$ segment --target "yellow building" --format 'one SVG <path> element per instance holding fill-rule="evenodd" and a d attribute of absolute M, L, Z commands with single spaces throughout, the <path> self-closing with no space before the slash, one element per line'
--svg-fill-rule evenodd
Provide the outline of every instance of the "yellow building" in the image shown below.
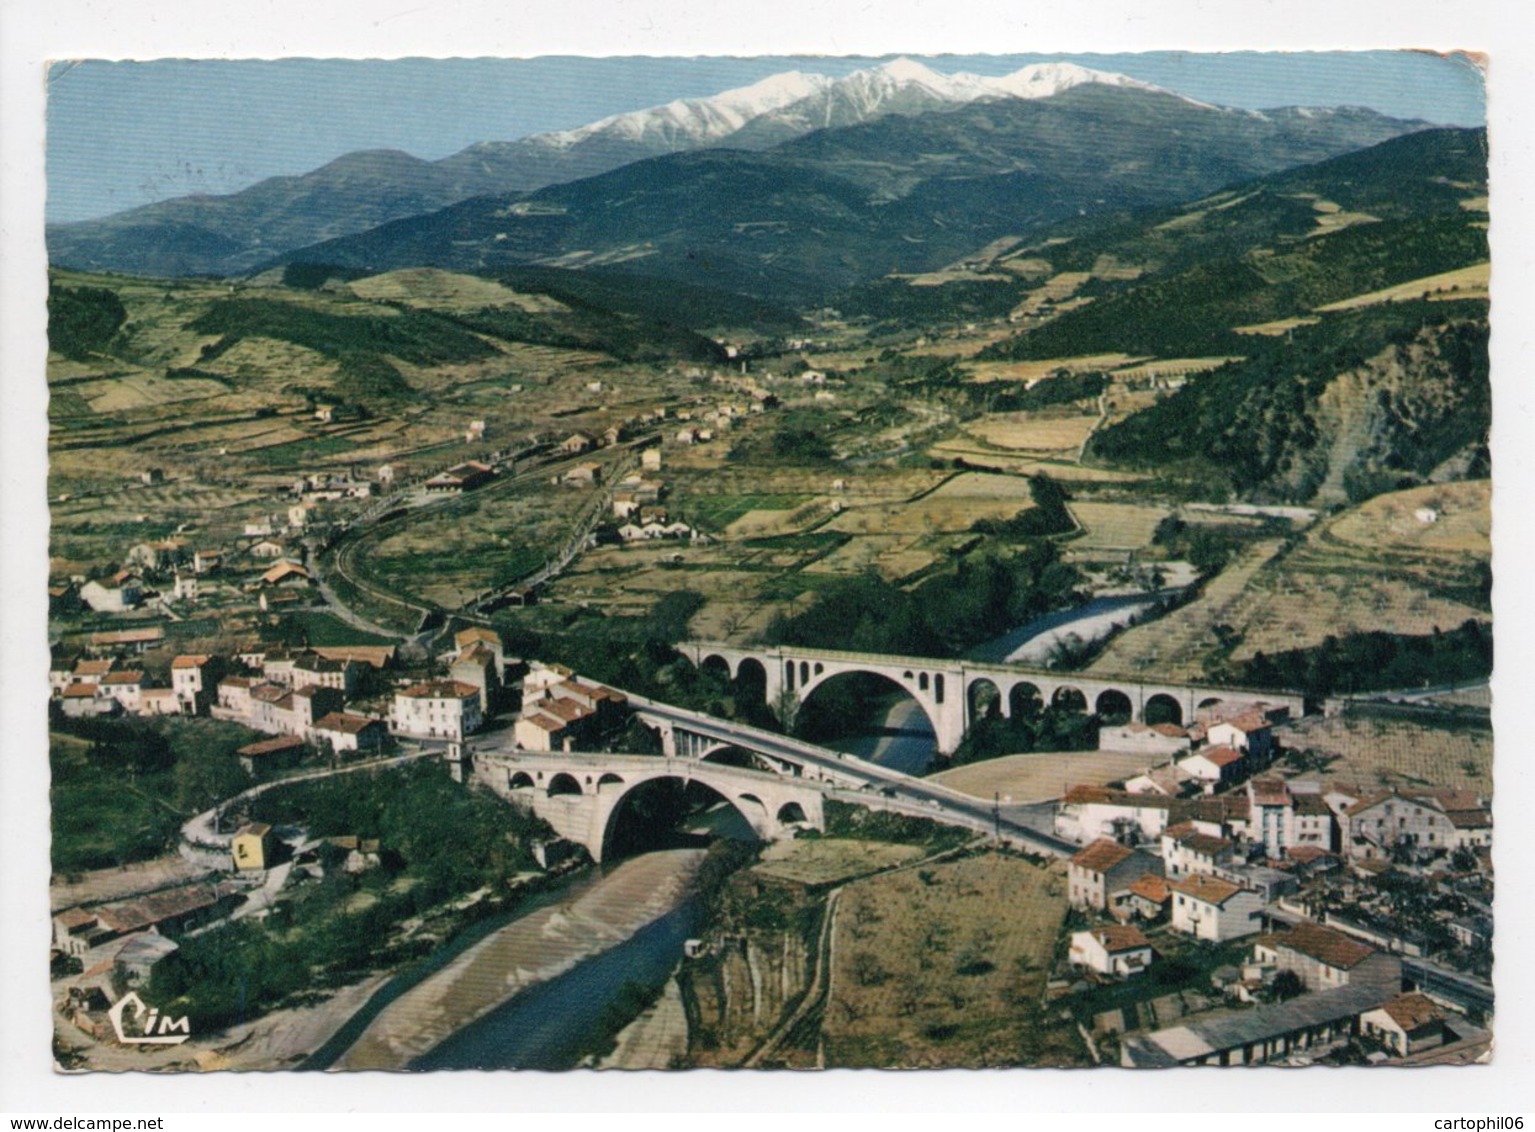
<path fill-rule="evenodd" d="M 268 865 L 275 842 L 270 825 L 259 822 L 252 822 L 245 825 L 234 834 L 231 844 L 231 849 L 235 866 L 238 870 L 264 870 Z"/>

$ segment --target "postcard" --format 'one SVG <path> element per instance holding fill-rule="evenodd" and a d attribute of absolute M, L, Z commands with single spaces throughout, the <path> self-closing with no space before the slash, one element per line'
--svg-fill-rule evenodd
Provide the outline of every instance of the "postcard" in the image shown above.
<path fill-rule="evenodd" d="M 62 61 L 48 80 L 48 591 L 52 1058 L 63 1072 L 359 1071 L 1465 1065 L 1489 1060 L 1494 1030 L 1490 265 L 1484 59 L 1471 53 L 1315 53 Z"/>

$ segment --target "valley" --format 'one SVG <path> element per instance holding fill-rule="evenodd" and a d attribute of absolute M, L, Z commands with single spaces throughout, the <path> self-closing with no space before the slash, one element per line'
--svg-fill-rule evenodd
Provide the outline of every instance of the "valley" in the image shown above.
<path fill-rule="evenodd" d="M 110 868 L 185 859 L 210 877 L 209 915 L 165 927 L 183 953 L 138 981 L 213 1033 L 193 1044 L 204 1067 L 272 1068 L 267 1018 L 298 1010 L 313 1049 L 281 1048 L 287 1067 L 955 1067 L 1155 1063 L 1156 1025 L 1229 1007 L 1253 1020 L 1282 1001 L 1271 977 L 1214 983 L 1246 953 L 1162 905 L 1192 870 L 1252 910 L 1236 939 L 1368 904 L 1374 940 L 1432 904 L 1435 927 L 1408 941 L 1477 986 L 1491 964 L 1475 918 L 1490 885 L 1492 585 L 1486 133 L 1349 108 L 1227 109 L 1120 76 L 1044 64 L 985 80 L 900 60 L 838 79 L 804 73 L 430 161 L 373 152 L 220 198 L 184 198 L 50 230 L 49 501 L 55 850 L 58 1026 L 90 1066 L 120 1066 L 78 959 Z M 524 1033 L 549 1002 L 575 1002 L 584 977 L 600 988 L 547 1049 Z M 109 819 L 95 771 L 118 760 L 134 787 L 132 812 Z M 1388 796 L 1426 824 L 1409 840 L 1365 823 Z M 1081 954 L 1133 934 L 1146 958 L 1100 970 Z M 1144 869 L 1094 898 L 1082 879 L 1132 858 Z M 1445 1007 L 1474 1043 L 1490 1011 Z M 243 955 L 257 974 L 232 1005 L 229 978 Z M 590 918 L 602 939 L 547 944 Z M 1355 1028 L 1347 1057 L 1381 1052 Z"/>

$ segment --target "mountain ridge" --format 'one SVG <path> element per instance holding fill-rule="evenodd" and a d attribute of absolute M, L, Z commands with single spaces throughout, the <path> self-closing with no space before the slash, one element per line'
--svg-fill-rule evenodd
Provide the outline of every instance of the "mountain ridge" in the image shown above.
<path fill-rule="evenodd" d="M 61 266 L 152 275 L 242 274 L 287 252 L 492 193 L 525 193 L 606 173 L 639 160 L 720 145 L 759 152 L 804 137 L 812 131 L 858 125 L 892 115 L 919 116 L 989 102 L 1046 102 L 1087 86 L 1167 96 L 1208 111 L 1219 109 L 1124 76 L 1063 63 L 1034 64 L 1006 76 L 944 75 L 911 60 L 899 59 L 836 79 L 790 71 L 703 99 L 684 99 L 517 141 L 477 143 L 437 161 L 428 161 L 394 149 L 363 150 L 345 154 L 305 174 L 269 178 L 229 195 L 197 194 L 149 204 L 99 219 L 47 227 L 50 262 Z M 1296 123 L 1325 121 L 1334 111 L 1312 111 L 1324 117 L 1295 117 Z M 1264 112 L 1220 111 L 1245 116 Z"/>
<path fill-rule="evenodd" d="M 315 262 L 377 272 L 410 265 L 481 271 L 521 263 L 573 267 L 625 263 L 645 273 L 763 297 L 788 294 L 808 301 L 893 272 L 923 271 L 956 259 L 1001 236 L 1021 236 L 1082 213 L 1180 203 L 1234 182 L 1336 155 L 1416 129 L 1418 125 L 1378 116 L 1319 115 L 1305 129 L 1287 121 L 1208 110 L 1166 93 L 1083 84 L 1040 100 L 982 100 L 940 113 L 883 117 L 853 126 L 819 130 L 764 151 L 712 148 L 648 159 L 590 178 L 523 194 L 491 195 L 288 253 L 276 262 Z"/>

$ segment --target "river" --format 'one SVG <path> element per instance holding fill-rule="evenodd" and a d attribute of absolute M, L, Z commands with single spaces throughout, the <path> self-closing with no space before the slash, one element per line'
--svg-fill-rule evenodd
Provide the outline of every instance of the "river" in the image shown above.
<path fill-rule="evenodd" d="M 387 1003 L 360 1011 L 361 1033 L 353 1023 L 342 1029 L 351 1044 L 332 1062 L 337 1069 L 469 1068 L 568 1068 L 579 1061 L 586 1037 L 627 981 L 659 983 L 681 957 L 682 943 L 696 926 L 697 908 L 688 894 L 704 851 L 683 848 L 639 855 L 580 879 L 454 954 L 427 978 L 402 974 L 406 989 L 389 984 L 374 997 Z"/>
<path fill-rule="evenodd" d="M 892 704 L 884 716 L 882 725 L 874 733 L 825 741 L 825 745 L 908 775 L 918 776 L 924 773 L 936 753 L 936 735 L 925 713 L 913 699 L 903 697 Z"/>
<path fill-rule="evenodd" d="M 1043 615 L 1014 630 L 972 648 L 966 654 L 966 659 L 987 662 L 1047 663 L 1057 645 L 1073 635 L 1083 642 L 1094 641 L 1128 624 L 1130 619 L 1180 592 L 1175 589 L 1151 593 L 1120 594 L 1098 597 L 1076 607 Z"/>

